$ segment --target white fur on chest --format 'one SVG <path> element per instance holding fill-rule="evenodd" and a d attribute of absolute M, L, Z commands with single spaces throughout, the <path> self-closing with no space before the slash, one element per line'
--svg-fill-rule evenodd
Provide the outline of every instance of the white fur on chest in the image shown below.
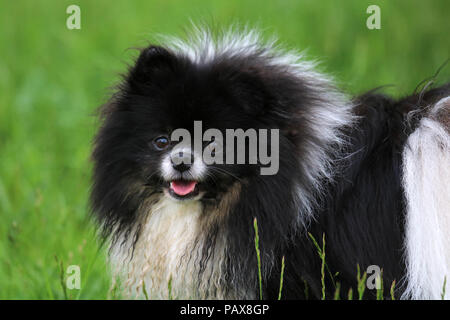
<path fill-rule="evenodd" d="M 122 279 L 130 297 L 142 297 L 144 285 L 150 299 L 169 299 L 169 282 L 170 284 L 170 296 L 174 298 L 208 298 L 211 282 L 207 283 L 198 278 L 198 268 L 201 257 L 203 241 L 199 223 L 202 212 L 202 204 L 198 201 L 177 202 L 164 196 L 158 203 L 153 206 L 142 226 L 141 233 L 135 247 L 132 259 L 130 261 L 130 246 L 125 246 L 129 249 L 113 248 L 111 258 L 113 266 Z M 204 275 L 209 280 L 214 278 L 213 283 L 218 283 L 223 255 L 223 246 L 216 246 L 216 252 L 213 259 L 208 261 Z"/>

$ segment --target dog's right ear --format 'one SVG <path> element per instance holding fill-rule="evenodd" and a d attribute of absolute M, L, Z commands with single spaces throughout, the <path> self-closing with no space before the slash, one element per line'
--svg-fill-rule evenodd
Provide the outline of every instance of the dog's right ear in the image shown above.
<path fill-rule="evenodd" d="M 131 72 L 133 77 L 137 80 L 142 82 L 146 82 L 151 81 L 154 76 L 170 69 L 174 66 L 176 59 L 174 55 L 171 52 L 164 48 L 159 46 L 152 45 L 142 50 Z"/>

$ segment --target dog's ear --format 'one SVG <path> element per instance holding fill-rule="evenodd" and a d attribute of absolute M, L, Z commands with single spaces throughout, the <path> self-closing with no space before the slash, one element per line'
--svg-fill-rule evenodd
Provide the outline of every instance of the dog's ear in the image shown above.
<path fill-rule="evenodd" d="M 174 55 L 168 50 L 164 48 L 159 46 L 152 45 L 142 50 L 134 66 L 131 71 L 132 76 L 137 80 L 141 82 L 151 82 L 153 77 L 169 70 L 175 65 L 176 59 Z"/>

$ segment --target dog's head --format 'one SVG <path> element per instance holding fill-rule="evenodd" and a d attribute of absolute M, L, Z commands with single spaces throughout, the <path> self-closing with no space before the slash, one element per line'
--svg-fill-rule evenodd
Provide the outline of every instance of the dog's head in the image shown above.
<path fill-rule="evenodd" d="M 334 90 L 326 79 L 313 71 L 311 64 L 297 62 L 298 57 L 279 52 L 270 45 L 263 45 L 251 32 L 245 36 L 229 35 L 215 42 L 208 33 L 186 42 L 173 41 L 165 46 L 150 46 L 142 50 L 116 93 L 102 111 L 103 123 L 96 137 L 93 155 L 94 163 L 94 181 L 92 200 L 94 210 L 109 232 L 118 227 L 119 231 L 135 223 L 141 204 L 154 196 L 167 197 L 174 201 L 201 201 L 213 206 L 238 183 L 248 189 L 284 192 L 290 197 L 294 188 L 309 188 L 318 177 L 326 176 L 326 145 L 338 140 L 337 126 L 341 126 L 347 109 L 336 105 L 344 101 Z M 275 169 L 265 175 L 261 173 L 268 167 Z"/>

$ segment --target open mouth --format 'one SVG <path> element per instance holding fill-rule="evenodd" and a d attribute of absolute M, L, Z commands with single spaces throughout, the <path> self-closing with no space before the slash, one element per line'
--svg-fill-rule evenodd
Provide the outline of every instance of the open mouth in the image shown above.
<path fill-rule="evenodd" d="M 169 192 L 172 197 L 179 199 L 186 199 L 191 198 L 195 196 L 199 193 L 197 181 L 178 180 L 174 180 L 170 182 L 169 187 Z"/>

